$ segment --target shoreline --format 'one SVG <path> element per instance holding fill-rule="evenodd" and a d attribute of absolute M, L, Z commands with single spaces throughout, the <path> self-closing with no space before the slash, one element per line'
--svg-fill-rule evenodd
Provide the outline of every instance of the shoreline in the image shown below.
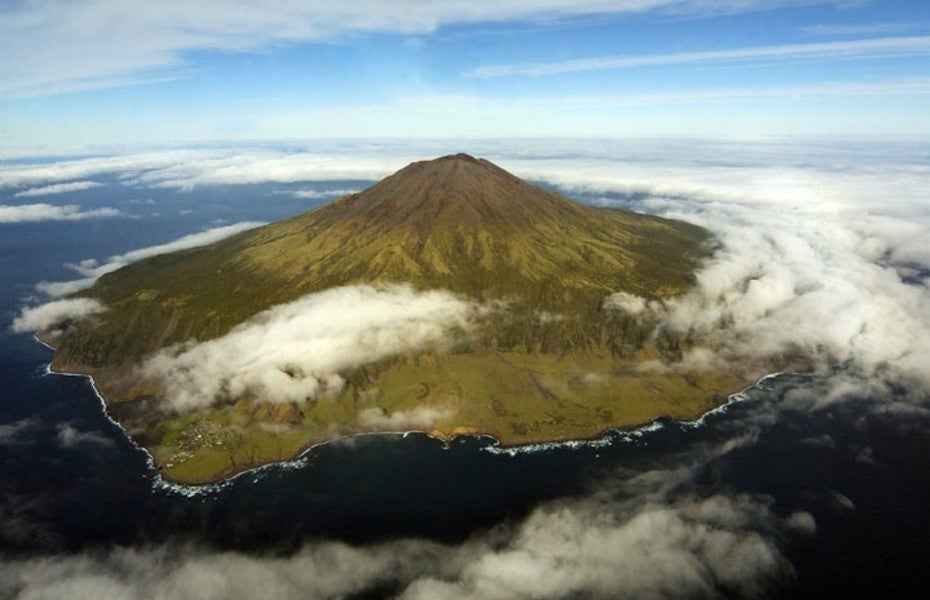
<path fill-rule="evenodd" d="M 493 454 L 514 456 L 560 449 L 576 449 L 611 446 L 615 441 L 628 442 L 665 427 L 662 416 L 647 422 L 625 426 L 608 427 L 593 436 L 587 438 L 532 442 L 513 445 L 502 445 L 499 439 L 492 434 L 479 432 L 442 437 L 433 435 L 431 431 L 417 430 L 395 431 L 360 431 L 312 443 L 301 450 L 292 458 L 273 461 L 254 466 L 220 479 L 198 483 L 173 480 L 164 476 L 153 455 L 148 449 L 137 443 L 123 426 L 108 413 L 106 400 L 99 391 L 91 374 L 52 370 L 50 361 L 45 365 L 44 374 L 87 378 L 106 419 L 117 426 L 132 446 L 145 454 L 146 462 L 153 480 L 153 488 L 190 497 L 216 493 L 227 487 L 240 477 L 260 474 L 263 470 L 275 469 L 288 470 L 305 466 L 309 461 L 311 452 L 318 447 L 363 436 L 399 436 L 404 438 L 412 434 L 420 434 L 442 443 L 447 447 L 457 439 L 474 438 L 485 438 L 492 441 L 479 449 Z M 768 379 L 785 374 L 783 371 L 765 375 L 755 382 L 727 396 L 727 401 L 702 413 L 692 420 L 671 420 L 671 422 L 697 428 L 703 426 L 707 417 L 727 412 L 731 405 L 746 400 L 745 393 Z M 33 339 L 50 350 L 56 350 L 34 334 Z"/>

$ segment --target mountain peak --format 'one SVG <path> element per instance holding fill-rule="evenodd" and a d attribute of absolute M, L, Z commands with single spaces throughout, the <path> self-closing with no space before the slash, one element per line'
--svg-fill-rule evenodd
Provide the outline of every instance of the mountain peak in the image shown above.
<path fill-rule="evenodd" d="M 361 225 L 375 225 L 379 234 L 393 227 L 412 227 L 420 238 L 444 230 L 477 229 L 492 226 L 497 229 L 516 230 L 541 219 L 552 221 L 577 220 L 583 211 L 579 204 L 525 181 L 487 160 L 462 153 L 456 153 L 429 160 L 413 162 L 365 191 L 342 199 L 323 209 L 325 216 L 334 221 L 345 218 L 359 219 Z"/>
<path fill-rule="evenodd" d="M 468 154 L 459 152 L 461 153 L 446 155 L 438 158 L 433 161 L 426 161 L 426 162 L 449 161 L 463 161 L 473 163 L 478 163 L 482 161 Z"/>

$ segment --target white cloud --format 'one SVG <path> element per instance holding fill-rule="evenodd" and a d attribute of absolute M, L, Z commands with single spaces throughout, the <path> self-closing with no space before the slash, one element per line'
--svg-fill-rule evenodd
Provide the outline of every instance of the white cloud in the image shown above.
<path fill-rule="evenodd" d="M 0 187 L 20 187 L 58 181 L 66 181 L 110 173 L 118 173 L 124 177 L 130 177 L 135 173 L 157 168 L 172 164 L 182 164 L 190 159 L 206 155 L 206 151 L 193 151 L 179 150 L 177 151 L 151 152 L 110 156 L 99 156 L 76 159 L 66 159 L 48 163 L 11 163 L 0 165 Z"/>
<path fill-rule="evenodd" d="M 0 446 L 18 445 L 22 433 L 33 429 L 38 426 L 39 422 L 36 418 L 28 418 L 8 423 L 0 423 Z"/>
<path fill-rule="evenodd" d="M 604 300 L 603 307 L 612 310 L 618 310 L 626 313 L 632 316 L 639 316 L 645 312 L 648 304 L 647 300 L 629 293 L 620 291 L 610 295 Z"/>
<path fill-rule="evenodd" d="M 106 207 L 97 209 L 83 210 L 77 205 L 67 205 L 59 206 L 42 203 L 40 204 L 16 205 L 0 205 L 0 223 L 10 223 L 65 220 L 80 220 L 92 218 L 115 217 L 121 215 L 120 211 L 114 208 Z"/>
<path fill-rule="evenodd" d="M 93 259 L 87 259 L 75 265 L 71 265 L 76 271 L 85 276 L 81 279 L 62 282 L 40 282 L 35 286 L 38 291 L 54 297 L 65 296 L 91 287 L 99 277 L 136 261 L 153 256 L 211 244 L 244 231 L 264 225 L 263 222 L 245 221 L 229 225 L 211 228 L 204 231 L 188 235 L 168 243 L 143 248 L 110 257 L 102 265 Z"/>
<path fill-rule="evenodd" d="M 781 552 L 785 540 L 812 534 L 817 525 L 810 514 L 798 511 L 781 518 L 770 509 L 770 499 L 723 493 L 700 497 L 687 492 L 695 475 L 707 461 L 728 451 L 728 445 L 717 449 L 695 448 L 693 464 L 624 474 L 604 480 L 583 497 L 549 502 L 535 508 L 525 519 L 478 534 L 458 545 L 445 545 L 425 540 L 404 539 L 358 547 L 331 541 L 310 542 L 292 554 L 260 556 L 209 550 L 178 544 L 129 549 L 118 546 L 104 553 L 27 558 L 0 565 L 0 591 L 21 590 L 26 597 L 86 596 L 90 597 L 271 598 L 367 596 L 372 589 L 387 584 L 404 599 L 437 598 L 635 598 L 760 597 L 773 585 L 792 579 L 794 571 Z"/>
<path fill-rule="evenodd" d="M 695 365 L 721 358 L 736 362 L 787 354 L 824 364 L 848 361 L 866 374 L 890 372 L 930 383 L 930 288 L 914 278 L 915 264 L 930 269 L 930 206 L 926 192 L 930 183 L 930 167 L 923 158 L 908 155 L 907 145 L 885 147 L 885 156 L 876 148 L 811 147 L 774 142 L 767 144 L 695 144 L 687 149 L 658 144 L 651 151 L 647 143 L 636 159 L 605 157 L 517 161 L 517 171 L 528 171 L 553 182 L 605 194 L 605 203 L 618 203 L 702 224 L 716 233 L 723 246 L 698 273 L 696 290 L 664 305 L 651 303 L 647 306 L 670 329 L 695 332 L 713 341 L 713 355 L 705 350 L 687 357 Z M 612 298 L 616 307 L 641 315 L 648 304 L 625 295 Z M 728 156 L 725 166 L 718 157 Z"/>
<path fill-rule="evenodd" d="M 96 432 L 81 431 L 69 423 L 63 423 L 58 425 L 57 430 L 57 438 L 62 447 L 67 448 L 72 448 L 81 445 L 114 446 L 114 441 Z"/>
<path fill-rule="evenodd" d="M 301 401 L 343 387 L 341 372 L 406 352 L 443 348 L 474 329 L 485 309 L 471 301 L 442 290 L 417 292 L 408 286 L 395 285 L 380 287 L 362 285 L 329 289 L 259 313 L 224 336 L 200 343 L 166 349 L 143 365 L 140 372 L 145 376 L 159 379 L 165 384 L 168 403 L 177 410 L 184 411 L 251 394 L 270 402 Z"/>
<path fill-rule="evenodd" d="M 442 419 L 449 417 L 452 413 L 447 409 L 425 406 L 421 406 L 405 411 L 396 411 L 387 415 L 381 408 L 369 408 L 359 412 L 358 421 L 362 427 L 375 429 L 381 431 L 405 431 L 409 430 L 430 431 Z"/>
<path fill-rule="evenodd" d="M 13 320 L 12 327 L 13 332 L 31 332 L 44 330 L 72 320 L 79 320 L 89 316 L 101 313 L 107 310 L 99 301 L 87 298 L 55 300 L 54 301 L 34 307 L 22 309 L 20 315 Z"/>
<path fill-rule="evenodd" d="M 295 152 L 265 148 L 185 150 L 140 153 L 67 160 L 41 164 L 15 163 L 0 165 L 0 187 L 17 187 L 114 173 L 127 185 L 190 190 L 200 185 L 231 184 L 248 184 L 268 182 L 290 183 L 308 181 L 371 180 L 382 178 L 412 161 L 422 159 L 422 148 L 377 147 L 366 153 L 354 154 L 340 150 L 340 145 L 331 146 L 321 143 L 314 148 Z"/>
<path fill-rule="evenodd" d="M 380 179 L 419 157 L 415 154 L 397 156 L 392 159 L 382 156 L 354 156 L 315 152 L 282 152 L 260 150 L 249 152 L 223 153 L 212 152 L 190 157 L 183 161 L 167 161 L 132 178 L 131 182 L 140 185 L 190 190 L 201 185 L 229 184 L 233 185 L 269 182 L 333 181 L 359 179 Z"/>
<path fill-rule="evenodd" d="M 626 144 L 602 140 L 595 144 L 584 140 L 519 140 L 509 143 L 498 140 L 458 139 L 356 144 L 315 142 L 297 150 L 268 146 L 129 154 L 36 164 L 0 164 L 0 186 L 19 186 L 105 174 L 118 177 L 125 185 L 190 190 L 200 186 L 268 183 L 326 182 L 381 179 L 412 162 L 461 151 L 489 158 L 521 176 L 584 187 L 591 190 L 644 191 L 659 195 L 715 194 L 718 199 L 738 201 L 747 193 L 768 202 L 805 202 L 805 197 L 824 185 L 843 193 L 842 203 L 867 200 L 879 206 L 876 194 L 889 177 L 911 197 L 923 182 L 923 166 L 910 164 L 917 149 L 908 144 L 884 145 L 868 158 L 870 162 L 844 167 L 849 179 L 836 176 L 829 165 L 817 163 L 820 150 L 840 161 L 847 160 L 850 146 L 860 146 L 865 153 L 876 147 L 855 138 L 846 141 L 789 143 L 775 139 L 760 143 L 691 141 L 682 142 L 640 141 Z M 930 80 L 883 85 L 795 86 L 768 92 L 787 95 L 814 93 L 833 94 L 930 93 Z M 541 102 L 583 108 L 600 103 L 694 102 L 700 95 L 685 94 L 563 98 Z M 481 112 L 483 106 L 466 98 L 435 98 L 435 103 L 456 102 L 457 110 Z M 418 114 L 429 113 L 434 100 L 424 99 L 425 104 L 413 104 L 408 109 Z M 717 89 L 704 99 L 715 100 L 731 92 Z M 712 160 L 718 151 L 734 157 L 733 161 Z M 506 110 L 536 110 L 516 102 Z M 356 191 L 348 188 L 333 190 L 333 194 Z M 829 207 L 822 199 L 817 206 Z M 811 165 L 799 165 L 808 158 Z"/>
<path fill-rule="evenodd" d="M 522 0 L 452 3 L 439 0 L 407 0 L 389 3 L 372 0 L 352 0 L 336 3 L 322 1 L 283 3 L 268 0 L 231 4 L 218 0 L 201 0 L 195 7 L 179 0 L 166 0 L 129 11 L 113 0 L 94 0 L 87 2 L 24 3 L 5 8 L 0 33 L 0 97 L 57 93 L 168 79 L 187 75 L 185 55 L 196 51 L 253 52 L 276 44 L 333 40 L 347 35 L 381 32 L 426 34 L 450 24 L 546 19 L 590 14 L 640 12 L 657 10 L 701 14 L 768 8 L 787 3 L 769 0 L 722 0 L 708 4 L 702 0 Z M 45 40 L 45 44 L 35 45 L 37 39 Z"/>
<path fill-rule="evenodd" d="M 36 290 L 49 296 L 57 298 L 63 297 L 92 287 L 98 278 L 93 276 L 70 281 L 54 282 L 43 281 L 36 284 Z"/>
<path fill-rule="evenodd" d="M 58 194 L 80 191 L 100 187 L 102 184 L 92 181 L 78 181 L 76 182 L 71 182 L 51 185 L 37 188 L 33 188 L 16 193 L 13 197 L 29 197 Z"/>
<path fill-rule="evenodd" d="M 750 47 L 733 49 L 638 56 L 601 57 L 528 65 L 494 65 L 474 69 L 467 74 L 482 79 L 516 76 L 542 76 L 589 71 L 717 62 L 723 63 L 742 62 L 757 63 L 763 61 L 781 61 L 793 59 L 851 57 L 883 57 L 907 55 L 924 55 L 930 53 L 930 36 L 903 36 L 895 37 L 861 39 L 857 40 Z"/>
<path fill-rule="evenodd" d="M 832 36 L 878 35 L 882 34 L 901 33 L 907 31 L 912 31 L 919 28 L 918 23 L 898 22 L 882 22 L 878 23 L 844 24 L 822 24 L 803 27 L 800 30 L 805 33 L 813 35 Z"/>
<path fill-rule="evenodd" d="M 167 243 L 143 248 L 111 257 L 103 265 L 99 265 L 94 261 L 83 261 L 78 267 L 78 271 L 85 275 L 98 277 L 133 262 L 154 256 L 211 244 L 247 230 L 262 226 L 265 222 L 244 221 L 235 224 L 211 228 L 204 231 L 188 235 Z"/>
<path fill-rule="evenodd" d="M 592 506 L 557 506 L 535 510 L 505 547 L 496 551 L 484 548 L 465 563 L 455 581 L 422 577 L 407 588 L 404 598 L 562 598 L 577 595 L 588 597 L 693 597 L 714 596 L 723 588 L 741 597 L 753 597 L 763 593 L 769 581 L 787 578 L 792 570 L 770 539 L 745 529 L 766 510 L 744 498 L 717 497 L 705 500 L 686 499 L 667 506 L 645 503 L 618 517 L 611 510 L 601 514 Z"/>
<path fill-rule="evenodd" d="M 329 199 L 359 192 L 361 190 L 355 189 L 335 189 L 327 190 L 305 189 L 301 189 L 288 192 L 296 198 L 316 200 L 319 199 Z"/>

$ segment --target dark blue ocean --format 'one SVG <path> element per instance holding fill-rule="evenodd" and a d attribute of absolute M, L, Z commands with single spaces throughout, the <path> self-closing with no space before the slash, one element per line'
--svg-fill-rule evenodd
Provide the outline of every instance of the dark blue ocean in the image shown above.
<path fill-rule="evenodd" d="M 249 556 L 288 556 L 307 546 L 337 539 L 357 548 L 417 538 L 450 547 L 497 534 L 506 541 L 538 507 L 599 496 L 606 512 L 625 501 L 623 483 L 649 472 L 687 468 L 691 473 L 674 498 L 747 497 L 778 519 L 802 512 L 811 515 L 817 527 L 802 534 L 756 528 L 790 564 L 789 572 L 759 588 L 774 597 L 924 598 L 930 585 L 930 426 L 923 416 L 868 410 L 875 398 L 854 399 L 827 410 L 808 411 L 781 407 L 786 396 L 800 389 L 818 393 L 818 376 L 785 374 L 766 380 L 699 424 L 661 423 L 638 435 L 609 434 L 600 445 L 551 448 L 517 454 L 493 453 L 493 439 L 461 439 L 448 446 L 422 435 L 366 436 L 313 448 L 300 462 L 247 473 L 222 485 L 200 490 L 172 488 L 159 480 L 144 455 L 107 419 L 88 379 L 45 374 L 52 353 L 26 334 L 11 334 L 8 326 L 22 305 L 36 296 L 35 283 L 77 278 L 67 264 L 90 258 L 102 261 L 112 255 L 165 242 L 221 224 L 250 220 L 273 221 L 311 208 L 316 203 L 288 196 L 284 184 L 200 187 L 190 191 L 127 188 L 115 184 L 69 195 L 82 209 L 118 205 L 126 217 L 57 222 L 0 223 L 0 553 L 6 562 L 106 554 L 114 548 L 144 548 L 188 544 L 212 552 L 234 552 Z M 404 582 L 382 581 L 358 592 L 358 597 L 400 594 Z M 365 181 L 316 183 L 320 190 L 364 187 Z M 721 595 L 739 592 L 721 583 Z M 3 592 L 15 594 L 20 588 L 13 582 Z"/>

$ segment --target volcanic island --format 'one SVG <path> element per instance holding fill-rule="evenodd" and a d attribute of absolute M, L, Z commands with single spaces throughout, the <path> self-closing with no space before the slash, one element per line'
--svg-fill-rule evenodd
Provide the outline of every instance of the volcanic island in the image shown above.
<path fill-rule="evenodd" d="M 91 375 L 110 415 L 137 444 L 147 449 L 166 480 L 192 484 L 215 482 L 261 465 L 295 458 L 315 444 L 360 433 L 417 430 L 445 440 L 464 435 L 490 435 L 504 447 L 596 438 L 608 429 L 636 427 L 660 418 L 690 419 L 720 404 L 754 378 L 739 369 L 686 368 L 682 354 L 700 342 L 656 326 L 655 321 L 608 301 L 614 297 L 661 303 L 690 290 L 696 270 L 713 251 L 713 236 L 696 225 L 622 210 L 583 205 L 518 178 L 486 160 L 459 154 L 411 164 L 371 187 L 292 218 L 249 230 L 211 245 L 147 258 L 100 277 L 92 287 L 71 297 L 96 299 L 106 311 L 38 333 L 38 338 L 55 349 L 51 370 Z M 415 300 L 437 293 L 443 302 L 470 307 L 468 314 L 431 336 L 421 330 L 376 353 L 354 352 L 348 363 L 330 362 L 321 374 L 307 357 L 320 352 L 321 342 L 311 335 L 289 338 L 290 358 L 259 379 L 228 379 L 196 386 L 197 346 L 216 345 L 270 321 L 284 307 L 340 298 L 334 290 L 348 290 L 362 301 L 391 293 Z M 386 324 L 375 319 L 374 331 L 363 330 L 365 344 L 382 338 Z M 270 378 L 291 391 L 272 395 Z M 338 319 L 325 324 L 329 335 L 339 331 Z M 246 372 L 261 356 L 235 369 Z"/>

